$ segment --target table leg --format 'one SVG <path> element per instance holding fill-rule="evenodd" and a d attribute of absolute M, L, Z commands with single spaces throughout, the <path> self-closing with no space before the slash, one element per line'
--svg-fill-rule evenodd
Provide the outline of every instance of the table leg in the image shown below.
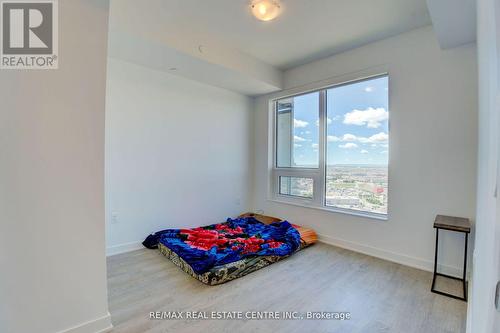
<path fill-rule="evenodd" d="M 439 230 L 440 229 L 436 228 L 436 239 L 435 252 L 434 269 L 433 276 L 433 280 L 432 284 L 431 291 L 434 291 L 435 284 L 437 272 L 437 268 L 438 252 L 438 248 Z"/>
<path fill-rule="evenodd" d="M 463 290 L 464 300 L 467 301 L 467 284 L 466 279 L 467 263 L 468 237 L 468 233 L 465 233 L 465 246 L 464 257 L 463 276 Z"/>

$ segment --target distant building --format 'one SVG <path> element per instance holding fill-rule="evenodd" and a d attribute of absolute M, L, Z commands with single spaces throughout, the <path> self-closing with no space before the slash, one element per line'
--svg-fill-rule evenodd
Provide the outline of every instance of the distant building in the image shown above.
<path fill-rule="evenodd" d="M 327 197 L 326 200 L 327 205 L 336 206 L 354 206 L 359 205 L 360 201 L 360 199 L 356 197 Z"/>

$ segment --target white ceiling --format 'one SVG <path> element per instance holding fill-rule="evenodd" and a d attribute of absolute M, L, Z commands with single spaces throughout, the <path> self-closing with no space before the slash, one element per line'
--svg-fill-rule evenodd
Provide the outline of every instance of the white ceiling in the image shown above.
<path fill-rule="evenodd" d="M 153 39 L 159 39 L 170 44 L 187 45 L 203 45 L 210 48 L 222 47 L 239 51 L 277 68 L 283 70 L 372 42 L 402 33 L 431 23 L 425 0 L 280 0 L 282 12 L 278 18 L 269 22 L 258 21 L 251 14 L 249 8 L 250 0 L 151 0 L 145 1 L 115 0 L 113 6 L 117 9 L 120 1 L 119 10 L 112 11 L 112 29 L 123 30 L 132 28 L 132 32 Z"/>
<path fill-rule="evenodd" d="M 390 0 L 280 0 L 282 12 L 275 20 L 267 22 L 259 21 L 252 16 L 250 10 L 251 0 L 111 0 L 110 16 L 109 55 L 118 58 L 251 96 L 268 93 L 282 89 L 283 73 L 290 68 L 355 48 L 431 24 L 431 18 L 437 38 L 443 49 L 475 41 L 475 0 L 426 0 Z"/>

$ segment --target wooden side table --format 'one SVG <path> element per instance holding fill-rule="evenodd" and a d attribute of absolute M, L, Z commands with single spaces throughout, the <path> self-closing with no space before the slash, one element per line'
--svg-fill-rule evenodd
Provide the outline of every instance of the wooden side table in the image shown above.
<path fill-rule="evenodd" d="M 440 215 L 437 215 L 434 222 L 434 227 L 436 230 L 436 238 L 435 257 L 433 278 L 431 292 L 457 299 L 462 300 L 467 302 L 467 283 L 466 278 L 467 262 L 467 258 L 468 236 L 470 232 L 471 226 L 469 219 L 465 218 L 456 217 Z M 437 272 L 438 251 L 439 239 L 439 229 L 464 233 L 465 245 L 464 257 L 463 274 L 462 278 L 448 275 Z M 440 276 L 456 280 L 462 281 L 463 287 L 463 297 L 458 296 L 440 291 L 436 290 L 435 289 L 436 276 Z"/>

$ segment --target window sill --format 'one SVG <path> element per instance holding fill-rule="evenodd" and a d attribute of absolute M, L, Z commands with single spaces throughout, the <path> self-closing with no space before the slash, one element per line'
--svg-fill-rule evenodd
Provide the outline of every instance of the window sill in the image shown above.
<path fill-rule="evenodd" d="M 308 208 L 325 211 L 332 213 L 338 213 L 352 216 L 365 218 L 380 221 L 388 221 L 388 215 L 377 214 L 357 211 L 353 210 L 345 209 L 330 207 L 317 206 L 313 204 L 301 203 L 286 200 L 286 199 L 273 198 L 269 198 L 266 200 L 273 202 L 301 207 Z"/>

